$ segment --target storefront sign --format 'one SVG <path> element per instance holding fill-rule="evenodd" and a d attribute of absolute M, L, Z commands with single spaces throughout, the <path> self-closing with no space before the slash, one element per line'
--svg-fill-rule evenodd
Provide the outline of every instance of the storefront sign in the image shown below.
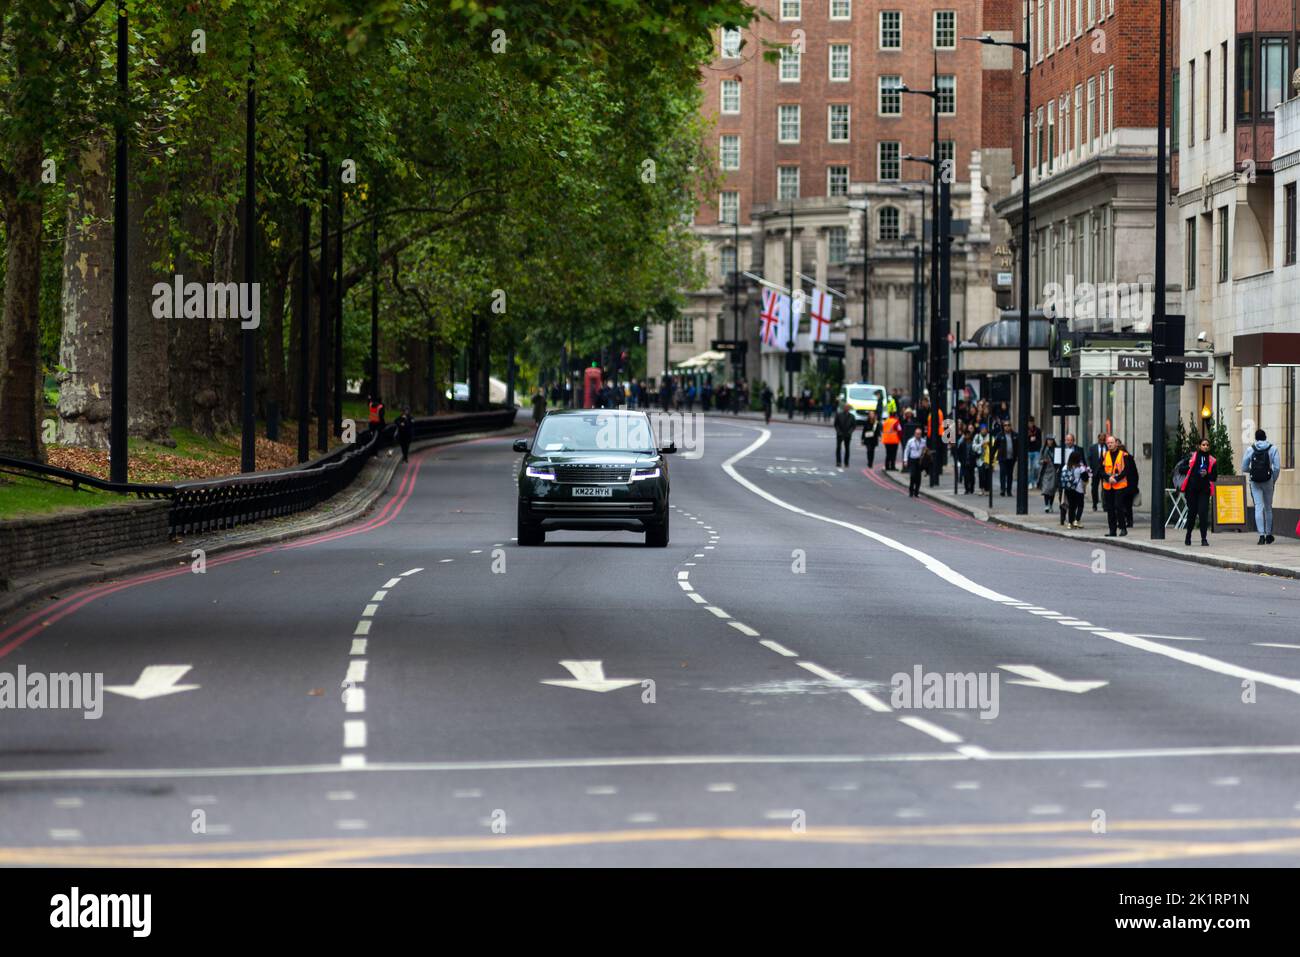
<path fill-rule="evenodd" d="M 1225 476 L 1218 479 L 1215 484 L 1215 496 L 1216 528 L 1221 530 L 1242 529 L 1246 528 L 1245 483 L 1245 476 Z"/>

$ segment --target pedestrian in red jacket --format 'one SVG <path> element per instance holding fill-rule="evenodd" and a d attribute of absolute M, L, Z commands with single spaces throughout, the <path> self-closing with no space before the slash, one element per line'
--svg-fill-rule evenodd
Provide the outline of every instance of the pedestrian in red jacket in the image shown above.
<path fill-rule="evenodd" d="M 1200 523 L 1201 545 L 1209 546 L 1207 535 L 1208 529 L 1209 504 L 1214 493 L 1214 484 L 1217 478 L 1217 461 L 1209 452 L 1210 444 L 1208 439 L 1202 438 L 1197 450 L 1189 456 L 1187 472 L 1179 489 L 1185 494 L 1188 512 L 1185 546 L 1192 545 L 1192 532 L 1199 518 Z"/>

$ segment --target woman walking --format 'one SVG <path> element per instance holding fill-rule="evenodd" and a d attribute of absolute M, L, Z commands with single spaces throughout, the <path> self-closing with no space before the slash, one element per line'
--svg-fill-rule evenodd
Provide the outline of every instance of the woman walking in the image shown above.
<path fill-rule="evenodd" d="M 1184 544 L 1189 547 L 1192 543 L 1192 533 L 1199 517 L 1201 544 L 1208 547 L 1208 521 L 1210 501 L 1214 493 L 1214 484 L 1217 479 L 1217 460 L 1210 453 L 1209 438 L 1202 438 L 1197 449 L 1188 459 L 1188 469 L 1179 490 L 1185 494 L 1187 506 L 1187 527 Z"/>
<path fill-rule="evenodd" d="M 861 440 L 866 450 L 868 470 L 874 468 L 874 458 L 877 446 L 881 438 L 882 428 L 877 412 L 869 411 L 863 427 Z"/>
<path fill-rule="evenodd" d="M 1089 469 L 1084 463 L 1083 450 L 1076 448 L 1071 452 L 1069 460 L 1063 467 L 1060 478 L 1061 488 L 1067 504 L 1068 528 L 1079 529 L 1083 527 L 1081 523 L 1085 500 L 1085 490 L 1087 486 Z"/>
<path fill-rule="evenodd" d="M 1048 435 L 1043 441 L 1041 452 L 1038 463 L 1037 485 L 1044 499 L 1045 505 L 1045 513 L 1050 513 L 1052 509 L 1052 504 L 1058 488 L 1058 477 L 1057 466 L 1055 462 L 1056 444 L 1054 437 Z"/>

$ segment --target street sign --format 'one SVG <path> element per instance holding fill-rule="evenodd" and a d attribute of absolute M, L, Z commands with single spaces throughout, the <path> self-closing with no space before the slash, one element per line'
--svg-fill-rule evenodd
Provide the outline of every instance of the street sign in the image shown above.
<path fill-rule="evenodd" d="M 742 355 L 747 353 L 748 342 L 744 340 L 712 340 L 711 346 L 714 351 L 725 352 Z"/>
<path fill-rule="evenodd" d="M 829 358 L 844 358 L 846 354 L 845 346 L 840 343 L 834 343 L 823 341 L 814 342 L 814 353 L 818 355 L 825 356 Z"/>
<path fill-rule="evenodd" d="M 802 356 L 799 352 L 789 351 L 785 355 L 785 371 L 790 372 L 802 372 Z"/>
<path fill-rule="evenodd" d="M 1078 403 L 1078 379 L 1054 377 L 1052 381 L 1052 417 L 1076 416 L 1080 414 L 1080 407 Z"/>
<path fill-rule="evenodd" d="M 1229 528 L 1244 529 L 1247 524 L 1245 501 L 1245 476 L 1220 476 L 1215 483 L 1216 530 Z"/>
<path fill-rule="evenodd" d="M 1151 356 L 1148 342 L 1146 350 L 1103 348 L 1075 348 L 1071 358 L 1071 368 L 1073 377 L 1087 379 L 1094 378 L 1113 379 L 1149 378 L 1149 368 Z M 1170 357 L 1168 362 L 1181 364 L 1186 379 L 1210 379 L 1214 377 L 1212 352 L 1198 352 L 1176 357 Z M 1170 376 L 1178 374 L 1177 370 L 1164 376 L 1168 384 L 1175 384 Z"/>

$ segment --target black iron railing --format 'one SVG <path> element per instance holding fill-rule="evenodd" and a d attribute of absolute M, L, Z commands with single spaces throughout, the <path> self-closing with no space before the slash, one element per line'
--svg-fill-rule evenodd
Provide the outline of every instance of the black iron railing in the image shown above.
<path fill-rule="evenodd" d="M 169 499 L 171 503 L 169 525 L 172 536 L 232 528 L 239 525 L 295 513 L 314 507 L 349 485 L 377 450 L 396 442 L 396 426 L 391 424 L 378 431 L 363 433 L 356 443 L 338 449 L 314 461 L 286 469 L 221 478 L 166 484 L 115 483 L 75 471 L 0 455 L 0 471 L 76 488 L 86 487 L 148 499 Z M 443 436 L 508 428 L 515 421 L 516 409 L 508 408 L 479 413 L 462 413 L 414 420 L 413 438 L 417 441 Z"/>

